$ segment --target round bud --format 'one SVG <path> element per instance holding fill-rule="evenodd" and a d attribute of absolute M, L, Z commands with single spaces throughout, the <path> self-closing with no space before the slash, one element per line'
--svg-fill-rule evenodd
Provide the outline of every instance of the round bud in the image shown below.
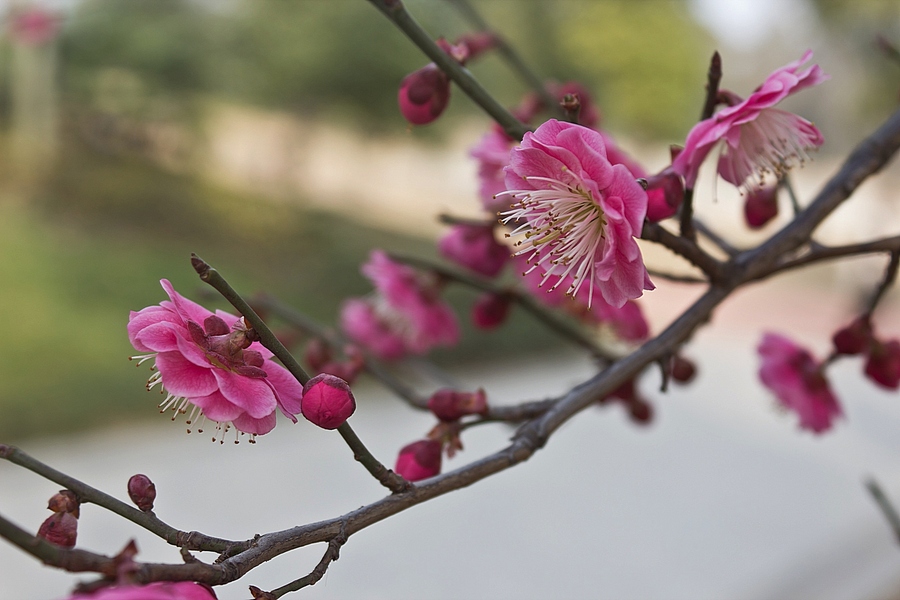
<path fill-rule="evenodd" d="M 439 474 L 441 469 L 442 444 L 438 441 L 429 439 L 413 442 L 400 450 L 394 471 L 409 481 L 419 481 Z"/>
<path fill-rule="evenodd" d="M 127 486 L 129 496 L 134 504 L 141 510 L 145 512 L 152 511 L 156 495 L 156 489 L 154 484 L 146 475 L 140 474 L 135 474 L 129 480 Z"/>
<path fill-rule="evenodd" d="M 832 340 L 835 349 L 839 354 L 854 355 L 862 353 L 870 344 L 872 337 L 871 325 L 869 321 L 866 317 L 857 317 L 853 322 L 834 333 Z"/>
<path fill-rule="evenodd" d="M 355 411 L 356 403 L 349 386 L 343 379 L 327 373 L 322 373 L 309 380 L 304 387 L 301 403 L 301 411 L 305 418 L 314 424 L 324 429 L 336 429 L 346 421 Z"/>

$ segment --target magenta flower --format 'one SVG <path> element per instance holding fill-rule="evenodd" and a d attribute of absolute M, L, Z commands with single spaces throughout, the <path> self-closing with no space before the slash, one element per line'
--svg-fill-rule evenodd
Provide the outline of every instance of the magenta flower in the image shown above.
<path fill-rule="evenodd" d="M 818 433 L 824 432 L 831 427 L 833 420 L 841 415 L 842 411 L 822 371 L 822 364 L 818 362 L 805 350 L 783 336 L 766 333 L 757 350 L 762 359 L 759 375 L 764 385 L 773 391 L 782 405 L 798 414 L 800 427 Z"/>
<path fill-rule="evenodd" d="M 106 587 L 90 594 L 76 594 L 71 596 L 66 600 L 216 600 L 216 596 L 212 589 L 205 585 L 190 581 L 172 582 L 156 582 L 140 586 L 117 586 Z"/>
<path fill-rule="evenodd" d="M 796 161 L 803 162 L 808 158 L 808 152 L 820 146 L 824 141 L 820 132 L 812 123 L 796 115 L 773 107 L 787 97 L 801 90 L 825 81 L 829 78 L 817 64 L 801 71 L 801 66 L 812 58 L 812 51 L 807 51 L 800 59 L 776 70 L 745 101 L 728 92 L 721 93 L 733 104 L 694 126 L 687 136 L 684 150 L 673 162 L 673 169 L 684 177 L 688 188 L 694 187 L 700 165 L 716 144 L 723 139 L 725 144 L 719 158 L 718 171 L 723 178 L 737 186 L 743 185 L 756 172 L 761 180 L 768 171 L 780 175 Z M 759 185 L 754 181 L 749 185 Z"/>
<path fill-rule="evenodd" d="M 444 257 L 470 270 L 490 278 L 496 277 L 510 258 L 510 250 L 505 246 L 497 242 L 494 237 L 494 227 L 490 225 L 459 224 L 453 226 L 450 230 L 438 243 L 438 249 Z"/>
<path fill-rule="evenodd" d="M 440 299 L 437 284 L 430 276 L 419 275 L 414 269 L 391 261 L 383 251 L 375 250 L 361 271 L 372 281 L 377 292 L 369 298 L 347 300 L 342 307 L 340 319 L 342 331 L 351 339 L 382 359 L 389 360 L 400 358 L 407 354 L 424 354 L 433 347 L 455 345 L 459 339 L 459 328 L 455 315 L 450 307 Z"/>
<path fill-rule="evenodd" d="M 506 172 L 507 191 L 500 194 L 516 201 L 514 209 L 504 213 L 504 222 L 517 224 L 514 234 L 523 234 L 517 254 L 527 254 L 534 266 L 541 269 L 544 281 L 555 279 L 551 291 L 566 281 L 566 293 L 575 297 L 586 284 L 589 306 L 596 288 L 607 303 L 620 308 L 628 299 L 640 297 L 644 289 L 654 290 L 634 236 L 640 234 L 647 208 L 647 195 L 625 166 L 610 164 L 601 134 L 593 130 L 573 124 L 550 120 L 526 135 L 521 145 L 513 150 Z"/>
<path fill-rule="evenodd" d="M 428 407 L 436 417 L 442 421 L 449 422 L 457 421 L 467 415 L 486 414 L 488 410 L 485 391 L 480 388 L 475 392 L 463 392 L 450 388 L 443 388 L 433 393 L 428 402 Z"/>
<path fill-rule="evenodd" d="M 874 339 L 870 345 L 864 371 L 865 375 L 881 386 L 887 389 L 898 389 L 900 385 L 900 341 L 894 340 L 883 342 Z"/>
<path fill-rule="evenodd" d="M 190 425 L 199 416 L 198 430 L 202 432 L 202 418 L 216 423 L 216 432 L 226 433 L 233 426 L 238 431 L 251 434 L 251 440 L 270 431 L 276 425 L 275 408 L 296 422 L 295 414 L 299 413 L 302 387 L 286 369 L 269 359 L 274 355 L 258 342 L 251 342 L 250 334 L 242 319 L 221 311 L 214 313 L 178 294 L 166 279 L 160 281 L 170 300 L 129 314 L 128 336 L 135 349 L 148 354 L 133 357 L 139 364 L 153 359 L 155 371 L 148 382 L 148 390 L 158 386 L 168 395 L 160 405 L 163 412 L 171 408 L 176 415 L 190 413 L 187 420 Z"/>

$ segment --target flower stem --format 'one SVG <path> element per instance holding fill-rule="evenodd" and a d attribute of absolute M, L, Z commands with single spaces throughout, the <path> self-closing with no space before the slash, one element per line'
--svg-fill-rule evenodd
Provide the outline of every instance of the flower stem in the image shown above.
<path fill-rule="evenodd" d="M 400 0 L 367 0 L 389 19 L 466 94 L 500 125 L 509 136 L 520 140 L 529 129 L 509 112 L 476 80 L 468 70 L 451 57 L 434 42 L 431 37 L 415 20 L 406 9 Z"/>
<path fill-rule="evenodd" d="M 542 80 L 532 71 L 514 48 L 508 43 L 506 39 L 498 34 L 472 5 L 468 0 L 446 0 L 455 7 L 470 24 L 478 30 L 490 33 L 495 41 L 497 51 L 510 67 L 520 78 L 525 83 L 538 94 L 545 106 L 559 118 L 565 118 L 565 113 L 560 106 L 558 101 L 549 91 Z"/>
<path fill-rule="evenodd" d="M 299 363 L 252 308 L 230 285 L 217 271 L 196 255 L 192 253 L 191 258 L 192 265 L 202 281 L 206 282 L 219 292 L 245 319 L 256 332 L 263 346 L 275 354 L 292 375 L 303 385 L 311 379 Z"/>
<path fill-rule="evenodd" d="M 394 493 L 401 493 L 409 490 L 413 487 L 411 483 L 393 471 L 383 466 L 371 453 L 355 433 L 347 421 L 336 429 L 354 453 L 354 458 L 359 462 L 385 487 L 389 489 Z"/>

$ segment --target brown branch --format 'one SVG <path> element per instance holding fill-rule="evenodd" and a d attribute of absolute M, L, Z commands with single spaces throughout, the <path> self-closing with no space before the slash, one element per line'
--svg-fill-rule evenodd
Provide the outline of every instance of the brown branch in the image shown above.
<path fill-rule="evenodd" d="M 865 314 L 871 315 L 887 291 L 895 283 L 900 265 L 900 250 L 892 250 L 891 257 L 881 283 L 870 300 Z"/>
<path fill-rule="evenodd" d="M 0 457 L 37 474 L 75 493 L 81 502 L 91 503 L 102 507 L 136 524 L 163 539 L 171 545 L 192 550 L 210 551 L 228 554 L 244 549 L 250 545 L 251 541 L 240 542 L 213 537 L 195 531 L 187 532 L 179 530 L 163 522 L 151 512 L 144 512 L 51 467 L 37 460 L 16 447 L 0 445 Z"/>
<path fill-rule="evenodd" d="M 347 536 L 343 532 L 328 542 L 328 548 L 312 572 L 305 576 L 290 583 L 271 591 L 270 594 L 276 598 L 278 598 L 290 592 L 297 591 L 308 586 L 315 585 L 324 575 L 330 565 L 339 559 L 340 548 L 347 542 Z"/>
<path fill-rule="evenodd" d="M 684 258 L 704 272 L 713 282 L 723 278 L 723 264 L 710 255 L 692 240 L 677 236 L 666 229 L 660 224 L 647 221 L 644 225 L 641 234 L 641 239 L 661 244 L 676 254 Z"/>

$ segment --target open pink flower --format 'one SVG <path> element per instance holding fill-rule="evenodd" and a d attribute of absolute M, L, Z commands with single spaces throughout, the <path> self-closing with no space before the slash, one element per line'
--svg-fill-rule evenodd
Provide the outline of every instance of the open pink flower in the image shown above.
<path fill-rule="evenodd" d="M 205 585 L 190 581 L 172 582 L 165 581 L 152 583 L 145 585 L 131 585 L 106 587 L 92 593 L 71 595 L 67 600 L 216 600 L 216 596 L 212 589 Z"/>
<path fill-rule="evenodd" d="M 742 186 L 756 172 L 760 179 L 766 172 L 783 173 L 795 161 L 804 162 L 808 157 L 808 152 L 820 146 L 824 141 L 820 132 L 812 123 L 796 115 L 773 107 L 791 94 L 825 81 L 829 78 L 817 64 L 801 71 L 801 66 L 812 58 L 812 51 L 807 51 L 800 59 L 778 69 L 768 76 L 764 83 L 745 100 L 728 92 L 720 93 L 733 104 L 694 126 L 687 136 L 684 150 L 673 162 L 673 169 L 684 177 L 688 188 L 694 187 L 700 165 L 720 139 L 725 142 L 718 164 L 718 172 L 724 179 L 737 186 Z M 758 185 L 755 180 L 749 185 Z"/>
<path fill-rule="evenodd" d="M 265 434 L 276 425 L 275 408 L 296 422 L 295 414 L 299 413 L 302 387 L 286 369 L 269 359 L 274 355 L 258 342 L 252 342 L 243 320 L 222 311 L 212 312 L 178 294 L 166 279 L 160 281 L 170 300 L 130 314 L 128 328 L 129 338 L 135 349 L 146 354 L 134 357 L 139 364 L 152 359 L 155 372 L 148 382 L 148 390 L 160 385 L 167 397 L 160 405 L 163 411 L 171 409 L 177 414 L 185 414 L 190 407 L 189 424 L 199 415 L 216 423 L 216 431 L 224 434 L 233 426 L 239 431 L 255 436 Z"/>
<path fill-rule="evenodd" d="M 625 165 L 609 163 L 602 134 L 582 126 L 551 120 L 525 135 L 521 145 L 513 150 L 506 172 L 507 191 L 500 194 L 515 201 L 514 209 L 504 213 L 504 222 L 518 225 L 513 234 L 523 234 L 517 254 L 528 255 L 531 263 L 542 271 L 544 281 L 556 279 L 551 290 L 566 282 L 566 293 L 575 296 L 585 286 L 590 306 L 595 287 L 607 303 L 620 308 L 629 299 L 640 297 L 644 289 L 655 289 L 645 268 L 635 236 L 640 234 L 647 209 L 647 195 Z"/>
<path fill-rule="evenodd" d="M 783 406 L 797 413 L 800 420 L 800 427 L 818 433 L 824 432 L 831 427 L 833 420 L 841 415 L 842 411 L 822 371 L 822 365 L 818 362 L 805 350 L 783 336 L 767 333 L 758 347 L 758 352 L 762 359 L 759 375 L 764 385 L 773 391 Z"/>
<path fill-rule="evenodd" d="M 384 360 L 397 359 L 409 353 L 422 354 L 437 346 L 448 346 L 456 344 L 459 338 L 459 329 L 455 315 L 450 307 L 440 299 L 436 283 L 431 277 L 418 274 L 413 268 L 391 261 L 383 251 L 375 250 L 361 271 L 372 281 L 377 292 L 369 298 L 347 300 L 343 305 L 340 318 L 342 330 L 353 340 Z"/>

